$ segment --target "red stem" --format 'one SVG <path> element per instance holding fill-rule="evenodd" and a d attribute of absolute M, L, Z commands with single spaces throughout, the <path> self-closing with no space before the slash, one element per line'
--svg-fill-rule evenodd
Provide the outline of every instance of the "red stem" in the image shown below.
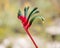
<path fill-rule="evenodd" d="M 31 35 L 29 31 L 27 31 L 29 30 L 25 28 L 26 32 L 32 41 L 36 48 L 38 48 L 38 47 Z"/>

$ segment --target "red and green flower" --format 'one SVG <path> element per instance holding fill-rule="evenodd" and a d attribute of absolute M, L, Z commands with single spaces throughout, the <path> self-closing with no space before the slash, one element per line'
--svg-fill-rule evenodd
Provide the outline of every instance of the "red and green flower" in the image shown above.
<path fill-rule="evenodd" d="M 18 14 L 18 19 L 22 21 L 23 26 L 26 32 L 29 36 L 36 48 L 38 48 L 37 44 L 36 44 L 31 35 L 29 31 L 28 30 L 28 29 L 32 24 L 36 17 L 37 18 L 38 18 L 42 20 L 43 22 L 44 20 L 45 19 L 41 16 L 35 16 L 31 18 L 31 15 L 32 17 L 35 13 L 36 14 L 40 12 L 36 9 L 39 9 L 36 7 L 31 11 L 29 15 L 28 14 L 29 7 L 25 7 L 24 10 L 24 16 L 19 9 Z"/>
<path fill-rule="evenodd" d="M 44 20 L 45 19 L 41 16 L 35 16 L 32 18 L 30 17 L 33 16 L 35 14 L 39 13 L 38 9 L 37 11 L 38 8 L 36 7 L 31 11 L 29 15 L 27 15 L 28 13 L 29 7 L 25 7 L 24 10 L 24 16 L 19 9 L 18 14 L 18 20 L 19 18 L 22 22 L 23 26 L 27 29 L 30 27 L 35 19 L 36 18 L 40 18 L 43 22 Z"/>

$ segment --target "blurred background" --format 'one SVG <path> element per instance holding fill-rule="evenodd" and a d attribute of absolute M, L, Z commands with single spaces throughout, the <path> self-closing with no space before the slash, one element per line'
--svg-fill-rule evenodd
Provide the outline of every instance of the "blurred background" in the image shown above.
<path fill-rule="evenodd" d="M 40 11 L 39 15 L 44 17 L 45 19 L 44 23 L 41 22 L 41 20 L 37 19 L 36 18 L 32 25 L 29 29 L 29 30 L 35 41 L 39 47 L 40 48 L 60 48 L 60 0 L 0 0 L 0 48 L 35 48 L 32 42 L 29 37 L 26 33 L 20 20 L 18 20 L 17 15 L 19 8 L 23 13 L 23 10 L 25 6 L 29 6 L 30 8 L 30 10 L 35 7 L 38 7 L 39 12 Z"/>

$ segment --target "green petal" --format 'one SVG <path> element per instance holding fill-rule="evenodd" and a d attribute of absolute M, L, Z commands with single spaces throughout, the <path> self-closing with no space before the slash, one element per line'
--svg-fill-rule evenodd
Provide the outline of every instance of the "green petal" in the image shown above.
<path fill-rule="evenodd" d="M 38 8 L 37 7 L 33 9 L 30 13 L 28 17 L 28 21 L 31 16 Z"/>
<path fill-rule="evenodd" d="M 39 18 L 40 20 L 44 21 L 44 18 L 41 16 L 37 16 L 33 17 L 30 21 L 30 25 L 32 25 L 32 24 L 35 19 L 35 18 Z"/>
<path fill-rule="evenodd" d="M 18 16 L 21 16 L 22 14 L 20 10 L 18 12 Z"/>
<path fill-rule="evenodd" d="M 33 14 L 39 13 L 39 11 L 35 11 Z"/>
<path fill-rule="evenodd" d="M 28 7 L 25 7 L 24 10 L 24 16 L 28 16 L 27 15 L 29 9 L 29 5 Z"/>

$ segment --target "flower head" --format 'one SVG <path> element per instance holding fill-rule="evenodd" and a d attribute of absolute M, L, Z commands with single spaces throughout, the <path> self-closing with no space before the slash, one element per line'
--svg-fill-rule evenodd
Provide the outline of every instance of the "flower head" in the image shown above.
<path fill-rule="evenodd" d="M 29 5 L 28 7 L 25 7 L 24 10 L 24 14 L 23 16 L 20 10 L 18 12 L 18 20 L 19 18 L 22 22 L 23 26 L 27 29 L 30 27 L 35 19 L 36 18 L 40 18 L 43 22 L 44 20 L 45 19 L 41 16 L 34 16 L 32 19 L 31 16 L 40 12 L 36 9 L 39 9 L 36 7 L 31 11 L 29 15 L 27 15 L 29 9 Z"/>

